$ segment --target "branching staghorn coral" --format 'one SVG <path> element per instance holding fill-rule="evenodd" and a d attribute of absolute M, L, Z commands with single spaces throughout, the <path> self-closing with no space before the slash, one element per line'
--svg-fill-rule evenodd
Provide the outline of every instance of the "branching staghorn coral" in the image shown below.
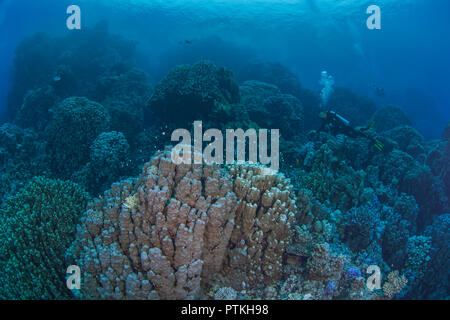
<path fill-rule="evenodd" d="M 391 299 L 397 294 L 401 292 L 408 282 L 406 277 L 404 275 L 400 276 L 399 277 L 399 273 L 396 269 L 396 271 L 393 271 L 388 274 L 388 279 L 383 285 L 383 289 L 384 297 Z"/>
<path fill-rule="evenodd" d="M 273 282 L 281 277 L 281 261 L 283 252 L 289 240 L 289 228 L 294 216 L 295 200 L 290 192 L 292 188 L 282 176 L 265 176 L 259 166 L 233 166 L 229 173 L 215 166 L 207 165 L 176 165 L 171 161 L 169 150 L 156 155 L 151 162 L 145 165 L 143 172 L 137 180 L 128 180 L 115 185 L 91 205 L 82 220 L 77 239 L 68 253 L 68 260 L 74 259 L 84 273 L 81 289 L 84 298 L 134 299 L 180 299 L 200 297 L 203 287 L 212 286 L 219 278 L 237 287 L 233 277 L 237 275 L 245 282 L 256 286 L 267 281 Z M 250 263 L 246 265 L 237 262 L 244 260 Z M 248 249 L 247 255 L 240 254 Z"/>

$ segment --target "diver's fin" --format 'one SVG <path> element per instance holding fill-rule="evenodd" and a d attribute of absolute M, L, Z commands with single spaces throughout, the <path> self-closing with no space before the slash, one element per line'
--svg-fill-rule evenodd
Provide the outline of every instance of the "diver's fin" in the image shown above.
<path fill-rule="evenodd" d="M 374 143 L 375 148 L 381 152 L 384 150 L 384 145 L 381 141 L 377 140 L 375 140 L 375 145 Z"/>

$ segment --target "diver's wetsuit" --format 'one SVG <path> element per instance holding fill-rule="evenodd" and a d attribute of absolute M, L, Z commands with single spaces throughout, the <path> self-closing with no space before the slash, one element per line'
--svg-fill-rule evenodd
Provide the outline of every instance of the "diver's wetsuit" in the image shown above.
<path fill-rule="evenodd" d="M 328 111 L 326 114 L 326 118 L 323 119 L 322 125 L 318 131 L 319 132 L 323 131 L 327 128 L 334 134 L 344 134 L 352 138 L 363 137 L 375 143 L 377 141 L 371 137 L 364 132 L 368 130 L 368 127 L 357 130 L 350 126 L 348 121 L 333 111 Z"/>

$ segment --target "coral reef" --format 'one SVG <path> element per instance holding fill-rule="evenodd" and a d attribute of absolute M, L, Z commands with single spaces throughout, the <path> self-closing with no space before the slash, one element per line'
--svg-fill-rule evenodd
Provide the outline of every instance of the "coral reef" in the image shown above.
<path fill-rule="evenodd" d="M 47 124 L 50 117 L 50 113 L 49 110 L 53 107 L 57 100 L 56 94 L 51 86 L 50 86 L 28 91 L 24 98 L 24 102 L 18 112 L 16 119 L 16 123 L 22 127 L 27 128 L 32 128 L 38 131 L 43 130 Z"/>
<path fill-rule="evenodd" d="M 0 126 L 0 196 L 3 200 L 9 194 L 15 194 L 19 189 L 23 187 L 25 183 L 35 175 L 41 175 L 45 174 L 49 171 L 45 155 L 45 144 L 41 141 L 39 141 L 37 133 L 30 129 L 23 129 L 13 124 L 7 123 Z"/>
<path fill-rule="evenodd" d="M 433 215 L 442 213 L 448 200 L 445 196 L 445 188 L 441 179 L 433 175 L 429 167 L 420 163 L 409 155 L 397 149 L 386 155 L 378 155 L 373 158 L 373 165 L 378 167 L 379 177 L 380 181 L 387 185 L 391 185 L 399 191 L 413 196 L 419 205 L 420 209 L 420 220 L 423 222 L 429 222 Z"/>
<path fill-rule="evenodd" d="M 228 283 L 237 289 L 244 282 L 254 285 L 264 285 L 266 281 L 274 282 L 281 277 L 281 264 L 283 252 L 289 241 L 290 229 L 295 209 L 295 202 L 286 181 L 280 176 L 263 175 L 260 167 L 232 167 L 229 172 L 213 166 L 203 165 L 174 165 L 170 158 L 170 151 L 158 153 L 144 168 L 142 175 L 135 181 L 129 180 L 113 185 L 111 190 L 91 204 L 82 221 L 77 238 L 68 254 L 68 259 L 75 256 L 75 261 L 85 272 L 82 293 L 85 298 L 123 298 L 127 299 L 172 298 L 180 299 L 199 296 L 204 288 L 216 285 L 218 272 L 222 272 L 219 283 Z"/>
<path fill-rule="evenodd" d="M 13 85 L 10 92 L 7 107 L 10 120 L 14 119 L 21 107 L 25 94 L 30 90 L 51 86 L 58 97 L 62 99 L 72 96 L 85 96 L 91 99 L 95 99 L 97 84 L 105 72 L 121 72 L 129 70 L 135 56 L 135 43 L 123 39 L 119 36 L 110 34 L 106 23 L 100 23 L 91 29 L 86 28 L 82 33 L 70 33 L 62 37 L 52 37 L 42 33 L 36 34 L 23 40 L 16 49 L 13 68 Z"/>
<path fill-rule="evenodd" d="M 263 128 L 280 129 L 281 135 L 289 140 L 295 140 L 295 137 L 303 133 L 304 129 L 303 108 L 300 101 L 292 95 L 280 94 L 278 89 L 271 85 L 255 81 L 247 81 L 240 87 L 242 99 L 241 102 L 245 110 L 249 120 L 254 123 Z"/>
<path fill-rule="evenodd" d="M 335 87 L 334 91 L 330 96 L 328 104 L 329 108 L 338 113 L 348 120 L 354 126 L 360 126 L 365 125 L 372 116 L 376 110 L 374 102 L 368 98 L 359 96 L 355 94 L 350 90 L 346 88 L 340 87 Z"/>
<path fill-rule="evenodd" d="M 442 142 L 438 142 L 430 144 L 426 158 L 425 162 L 430 168 L 433 174 L 441 179 L 445 186 L 445 194 L 447 198 L 447 207 L 445 211 L 450 210 L 449 206 L 450 194 L 450 141 Z"/>
<path fill-rule="evenodd" d="M 393 105 L 389 105 L 384 107 L 377 110 L 374 114 L 372 119 L 374 122 L 374 129 L 378 132 L 382 132 L 393 129 L 399 126 L 411 126 L 411 122 L 402 109 Z"/>
<path fill-rule="evenodd" d="M 408 239 L 406 250 L 407 260 L 405 267 L 413 274 L 416 281 L 423 278 L 425 273 L 428 268 L 428 263 L 430 259 L 431 241 L 431 237 L 421 236 L 413 236 Z"/>
<path fill-rule="evenodd" d="M 280 129 L 281 134 L 285 136 L 288 140 L 293 140 L 293 137 L 303 133 L 303 108 L 299 100 L 293 96 L 289 95 L 278 95 L 276 96 L 271 96 L 264 101 L 261 109 L 266 110 L 268 116 L 265 117 L 266 121 L 256 121 L 251 117 L 252 120 L 258 123 L 263 127 L 268 128 Z"/>
<path fill-rule="evenodd" d="M 280 95 L 281 91 L 275 85 L 259 81 L 254 80 L 246 81 L 240 85 L 241 103 L 252 109 L 256 109 L 262 105 L 266 99 L 272 96 Z"/>
<path fill-rule="evenodd" d="M 409 291 L 408 296 L 409 298 L 418 299 L 444 299 L 448 300 L 450 297 L 450 293 L 449 291 L 450 285 L 449 281 L 450 277 L 449 273 L 450 267 L 450 252 L 449 248 L 450 238 L 450 214 L 444 214 L 435 218 L 434 222 L 425 230 L 425 236 L 431 238 L 431 248 L 429 254 L 430 258 L 425 269 L 420 271 L 424 272 L 423 277 L 420 281 L 414 282 L 415 286 Z"/>
<path fill-rule="evenodd" d="M 75 230 L 79 219 L 85 208 L 88 196 L 80 187 L 73 183 L 39 177 L 35 177 L 22 189 L 14 196 L 7 199 L 0 211 L 0 266 L 2 271 L 0 275 L 0 298 L 5 299 L 67 299 L 71 297 L 71 293 L 66 286 L 65 275 L 66 265 L 64 261 L 64 253 L 75 238 Z"/>
<path fill-rule="evenodd" d="M 217 68 L 212 62 L 202 61 L 192 65 L 184 65 L 178 66 L 171 70 L 167 76 L 157 84 L 153 93 L 149 101 L 149 106 L 151 110 L 156 116 L 165 121 L 175 125 L 188 123 L 198 119 L 206 120 L 215 112 L 219 112 L 228 105 L 239 102 L 240 98 L 239 92 L 239 88 L 232 78 L 232 72 L 224 68 Z"/>
<path fill-rule="evenodd" d="M 221 287 L 215 292 L 214 296 L 214 300 L 236 300 L 237 296 L 237 292 L 232 288 L 228 287 Z"/>
<path fill-rule="evenodd" d="M 403 290 L 403 289 L 406 285 L 408 281 L 404 275 L 400 276 L 399 277 L 399 273 L 397 270 L 388 274 L 388 281 L 383 284 L 383 292 L 385 297 L 389 299 L 391 299 L 397 294 Z"/>
<path fill-rule="evenodd" d="M 385 131 L 383 136 L 397 143 L 396 147 L 401 150 L 407 153 L 416 159 L 420 162 L 424 162 L 425 158 L 426 149 L 425 148 L 425 141 L 423 137 L 413 128 L 409 126 L 398 126 L 394 128 L 386 131 Z"/>
<path fill-rule="evenodd" d="M 241 70 L 238 76 L 239 80 L 242 82 L 249 80 L 254 80 L 275 85 L 284 93 L 296 96 L 301 93 L 302 87 L 297 76 L 288 69 L 279 63 L 275 62 L 256 62 L 247 66 Z"/>
<path fill-rule="evenodd" d="M 13 71 L 13 84 L 8 103 L 9 123 L 0 126 L 0 196 L 4 199 L 0 219 L 0 265 L 4 271 L 0 276 L 0 298 L 39 298 L 173 299 L 440 299 L 449 297 L 449 271 L 450 148 L 448 124 L 440 139 L 428 141 L 415 129 L 402 109 L 391 105 L 378 109 L 369 98 L 359 96 L 345 88 L 334 87 L 326 108 L 336 111 L 356 127 L 372 123 L 359 137 L 316 131 L 320 126 L 321 92 L 303 89 L 296 75 L 278 63 L 254 63 L 241 70 L 236 83 L 230 70 L 206 61 L 194 62 L 195 50 L 182 60 L 193 64 L 175 66 L 154 88 L 150 76 L 136 66 L 137 55 L 133 43 L 109 33 L 105 24 L 61 37 L 51 37 L 41 34 L 25 39 L 17 49 Z M 190 129 L 193 120 L 202 120 L 204 128 L 280 129 L 280 173 L 275 174 L 261 165 L 236 163 L 223 166 L 174 164 L 167 148 L 172 130 L 180 127 Z M 80 265 L 83 274 L 81 291 L 67 292 L 63 271 L 70 264 Z M 382 276 L 382 290 L 370 291 L 366 284 L 370 265 L 379 266 Z M 80 188 L 86 189 L 95 200 L 85 207 L 89 195 Z M 376 140 L 384 145 L 383 151 L 373 145 Z"/>
<path fill-rule="evenodd" d="M 289 242 L 296 209 L 294 194 L 290 182 L 280 175 L 267 175 L 264 167 L 253 165 L 230 167 L 230 172 L 234 179 L 233 190 L 237 196 L 238 204 L 236 212 L 235 225 L 230 241 L 224 271 L 234 288 L 243 289 L 243 282 L 254 289 L 270 285 L 281 279 L 282 273 L 282 256 Z"/>
<path fill-rule="evenodd" d="M 111 190 L 91 205 L 83 219 L 73 251 L 77 260 L 77 264 L 82 266 L 85 273 L 82 293 L 85 298 L 125 298 L 129 299 L 170 298 L 180 299 L 195 296 L 199 294 L 202 275 L 216 268 L 221 261 L 218 255 L 226 249 L 226 239 L 230 237 L 236 203 L 227 178 L 212 168 L 182 166 L 176 167 L 166 155 L 161 154 L 145 167 L 143 173 L 137 181 L 125 181 L 121 184 L 114 184 Z M 138 194 L 139 200 L 134 205 L 130 205 L 129 197 Z"/>
<path fill-rule="evenodd" d="M 137 69 L 132 69 L 124 73 L 118 74 L 114 73 L 101 76 L 98 82 L 95 92 L 96 95 L 95 100 L 101 103 L 108 111 L 111 116 L 111 129 L 117 131 L 123 132 L 127 138 L 133 137 L 142 131 L 144 124 L 144 115 L 147 111 L 147 102 L 151 95 L 152 89 L 148 76 L 144 71 Z"/>
<path fill-rule="evenodd" d="M 102 132 L 93 142 L 90 149 L 90 159 L 86 166 L 74 174 L 73 179 L 86 187 L 88 191 L 93 194 L 98 194 L 104 191 L 110 187 L 112 183 L 128 177 L 132 172 L 133 167 L 131 163 L 128 142 L 124 135 L 120 132 L 111 131 L 113 132 Z"/>
<path fill-rule="evenodd" d="M 377 200 L 376 200 L 362 206 L 353 208 L 346 213 L 343 240 L 353 252 L 358 252 L 367 248 L 371 243 L 377 240 L 383 231 L 384 225 L 380 223 L 381 219 L 380 205 Z"/>
<path fill-rule="evenodd" d="M 333 284 L 318 283 L 311 280 L 302 268 L 306 268 L 315 246 L 326 243 L 334 251 L 345 255 L 348 262 L 362 270 L 370 264 L 376 264 L 387 274 L 394 268 L 400 271 L 408 282 L 407 288 L 400 295 L 395 286 L 404 282 L 402 278 L 387 285 L 388 294 L 383 298 L 413 297 L 412 292 L 427 292 L 417 285 L 425 283 L 428 271 L 438 267 L 434 264 L 430 250 L 430 236 L 422 236 L 423 226 L 437 214 L 445 212 L 442 183 L 437 170 L 433 173 L 428 166 L 403 151 L 396 149 L 388 153 L 380 153 L 367 150 L 367 143 L 364 139 L 335 136 L 325 133 L 319 134 L 307 134 L 308 141 L 297 151 L 292 151 L 298 160 L 288 172 L 298 190 L 299 209 L 296 232 L 288 249 L 288 253 L 295 258 L 293 264 L 300 264 L 300 273 L 294 273 L 295 279 L 308 279 L 311 287 L 307 291 L 304 285 L 298 284 L 301 289 L 295 296 L 302 299 L 306 293 L 309 299 L 322 299 L 332 292 L 339 292 L 340 297 L 363 299 L 368 298 L 380 298 L 381 296 L 365 290 L 351 291 L 352 285 L 334 280 Z M 428 149 L 426 143 L 413 131 L 406 127 L 398 127 L 391 132 L 398 132 L 398 140 L 405 146 L 416 143 Z M 442 166 L 441 158 L 435 155 L 432 162 Z M 412 133 L 408 138 L 407 131 Z"/>
<path fill-rule="evenodd" d="M 46 129 L 48 138 L 47 148 L 51 158 L 51 168 L 59 177 L 70 177 L 73 172 L 81 168 L 89 159 L 89 147 L 99 134 L 109 130 L 110 124 L 110 116 L 106 108 L 99 104 L 82 97 L 72 97 L 66 99 L 61 102 L 52 110 L 52 117 Z"/>
<path fill-rule="evenodd" d="M 443 140 L 448 141 L 450 140 L 450 121 L 449 121 L 446 126 L 443 132 L 442 137 Z"/>

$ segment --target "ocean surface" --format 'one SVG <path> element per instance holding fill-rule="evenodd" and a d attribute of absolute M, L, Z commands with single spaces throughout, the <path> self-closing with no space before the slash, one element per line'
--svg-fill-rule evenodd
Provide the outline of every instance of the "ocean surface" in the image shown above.
<path fill-rule="evenodd" d="M 0 258 L 0 299 L 30 299 L 115 298 L 119 299 L 190 298 L 225 299 L 449 299 L 450 179 L 450 2 L 446 0 L 205 0 L 0 0 L 0 195 L 1 199 Z M 186 191 L 182 180 L 164 172 L 184 170 L 164 167 L 171 134 L 177 127 L 192 132 L 195 121 L 201 121 L 205 129 L 265 129 L 281 131 L 275 179 L 268 178 L 260 167 L 223 166 L 210 176 L 188 175 L 193 187 Z M 200 215 L 162 226 L 155 221 L 131 221 L 147 235 L 154 231 L 161 240 L 139 238 L 109 208 L 113 202 L 122 215 L 184 215 L 175 201 L 221 221 L 221 229 L 206 228 L 201 254 L 189 253 L 193 261 L 177 260 L 177 250 L 196 250 L 182 245 L 181 227 L 202 219 Z M 83 276 L 81 290 L 65 288 L 65 268 L 70 264 L 80 265 Z M 386 285 L 373 290 L 365 282 L 367 267 L 376 265 Z M 68 29 L 69 5 L 80 7 L 81 29 Z M 232 227 L 250 220 L 244 204 L 260 208 L 252 226 Z M 380 28 L 369 28 L 372 5 L 380 9 Z M 49 241 L 29 248 L 17 243 L 23 238 Z M 209 179 L 215 179 L 222 191 L 206 191 Z M 161 196 L 161 212 L 146 205 Z M 195 201 L 212 196 L 209 210 Z M 126 241 L 111 230 L 130 232 Z M 224 189 L 236 196 L 225 204 Z M 164 185 L 169 195 L 151 193 Z M 190 226 L 191 240 L 202 236 Z M 264 214 L 275 214 L 277 218 L 259 221 Z M 173 275 L 160 274 L 162 263 Z M 16 271 L 29 272 L 29 277 L 19 277 Z M 172 278 L 186 286 L 173 287 Z M 258 178 L 266 181 L 258 192 Z M 251 185 L 254 198 L 244 191 Z M 222 243 L 210 234 L 221 234 Z M 172 250 L 164 246 L 170 237 Z M 183 267 L 193 271 L 186 277 Z M 221 273 L 221 281 L 211 276 Z M 108 222 L 97 225 L 97 218 Z M 46 237 L 56 229 L 54 238 Z"/>

